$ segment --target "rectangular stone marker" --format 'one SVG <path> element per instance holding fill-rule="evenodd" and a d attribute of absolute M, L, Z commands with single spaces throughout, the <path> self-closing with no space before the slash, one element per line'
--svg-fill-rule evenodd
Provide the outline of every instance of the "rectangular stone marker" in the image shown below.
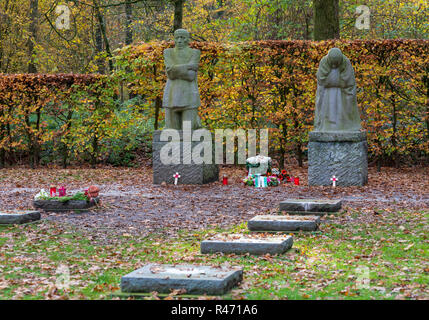
<path fill-rule="evenodd" d="M 172 290 L 181 289 L 185 289 L 187 294 L 223 295 L 240 282 L 243 277 L 243 272 L 242 268 L 231 268 L 204 266 L 186 265 L 169 265 L 149 264 L 126 275 L 121 278 L 121 291 L 125 293 L 145 293 L 155 291 L 161 293 L 171 293 Z"/>
<path fill-rule="evenodd" d="M 45 211 L 59 212 L 66 211 L 81 210 L 85 210 L 91 208 L 95 206 L 98 200 L 91 199 L 91 201 L 79 200 L 69 200 L 64 202 L 56 200 L 33 200 L 33 206 L 37 209 L 41 209 Z"/>
<path fill-rule="evenodd" d="M 248 229 L 252 231 L 300 231 L 298 230 L 307 231 L 313 231 L 317 230 L 320 223 L 320 216 L 298 216 L 266 215 L 260 215 L 262 216 L 257 216 L 248 221 Z"/>
<path fill-rule="evenodd" d="M 22 224 L 34 221 L 40 220 L 41 216 L 39 211 L 28 211 L 16 210 L 13 210 L 9 211 L 0 211 L 0 224 Z"/>
<path fill-rule="evenodd" d="M 280 202 L 280 211 L 284 211 L 297 214 L 305 214 L 322 215 L 327 213 L 336 212 L 340 210 L 342 205 L 342 201 L 337 199 L 336 200 L 322 199 L 287 199 L 287 200 Z"/>
<path fill-rule="evenodd" d="M 201 253 L 205 254 L 208 253 L 230 253 L 241 254 L 248 253 L 256 255 L 273 254 L 282 254 L 291 248 L 293 244 L 293 240 L 292 236 L 260 237 L 261 236 L 256 237 L 251 235 L 236 235 L 223 236 L 217 236 L 211 239 L 202 241 L 201 244 Z"/>

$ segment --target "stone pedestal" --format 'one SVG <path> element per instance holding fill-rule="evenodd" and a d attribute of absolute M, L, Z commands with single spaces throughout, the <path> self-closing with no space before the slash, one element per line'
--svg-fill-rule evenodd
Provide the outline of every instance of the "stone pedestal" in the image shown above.
<path fill-rule="evenodd" d="M 338 131 L 334 132 L 316 132 L 314 131 L 309 133 L 308 156 L 308 181 L 309 185 L 314 185 L 325 186 L 332 185 L 331 177 L 335 175 L 337 179 L 336 186 L 364 186 L 368 181 L 367 143 L 366 132 L 342 132 Z"/>
<path fill-rule="evenodd" d="M 153 177 L 153 184 L 160 184 L 164 182 L 168 184 L 174 184 L 174 180 L 173 175 L 177 172 L 181 175 L 178 180 L 178 184 L 204 184 L 213 182 L 219 180 L 219 167 L 214 163 L 215 159 L 214 154 L 214 145 L 211 139 L 209 143 L 211 156 L 209 157 L 211 162 L 195 163 L 195 157 L 190 155 L 200 147 L 202 152 L 198 152 L 203 158 L 204 154 L 202 143 L 208 141 L 201 138 L 201 141 L 192 141 L 192 138 L 186 135 L 184 136 L 182 130 L 175 130 L 179 135 L 175 138 L 170 137 L 168 141 L 161 141 L 161 130 L 156 130 L 153 135 L 152 155 Z M 169 151 L 168 160 L 174 160 L 174 163 L 163 163 L 162 158 L 162 152 L 165 156 L 165 151 Z M 210 132 L 206 129 L 207 137 Z"/>

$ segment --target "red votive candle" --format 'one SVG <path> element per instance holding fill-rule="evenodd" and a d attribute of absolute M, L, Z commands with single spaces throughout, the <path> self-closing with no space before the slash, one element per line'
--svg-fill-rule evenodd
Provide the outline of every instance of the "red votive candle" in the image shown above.
<path fill-rule="evenodd" d="M 59 197 L 63 197 L 66 196 L 66 189 L 63 185 L 58 191 L 59 191 Z"/>
<path fill-rule="evenodd" d="M 52 197 L 56 196 L 56 187 L 51 187 L 50 190 L 50 196 Z"/>
<path fill-rule="evenodd" d="M 224 185 L 228 185 L 228 177 L 225 175 L 224 174 L 222 182 L 223 184 Z"/>
<path fill-rule="evenodd" d="M 299 181 L 299 177 L 295 177 L 294 179 L 294 183 L 295 185 L 299 185 L 300 184 Z"/>

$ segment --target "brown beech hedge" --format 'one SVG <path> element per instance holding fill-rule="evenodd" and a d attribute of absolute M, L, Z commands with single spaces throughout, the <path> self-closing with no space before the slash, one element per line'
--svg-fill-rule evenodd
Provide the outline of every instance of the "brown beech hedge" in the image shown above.
<path fill-rule="evenodd" d="M 199 75 L 199 85 L 202 103 L 200 112 L 204 125 L 211 129 L 224 128 L 270 128 L 270 152 L 282 162 L 286 154 L 293 154 L 300 164 L 305 160 L 308 132 L 312 129 L 316 86 L 316 73 L 320 59 L 334 46 L 339 47 L 351 61 L 355 70 L 358 89 L 358 104 L 361 110 L 362 124 L 367 131 L 370 159 L 381 165 L 399 165 L 403 163 L 421 163 L 429 159 L 429 40 L 365 40 L 338 41 L 266 41 L 235 43 L 211 43 L 195 42 L 190 45 L 202 51 Z M 155 42 L 123 47 L 114 58 L 115 70 L 110 76 L 86 75 L 0 75 L 0 166 L 28 157 L 33 165 L 38 165 L 41 152 L 52 152 L 58 155 L 57 161 L 65 164 L 71 160 L 88 161 L 94 164 L 106 158 L 117 140 L 132 126 L 150 123 L 152 129 L 162 122 L 161 101 L 165 78 L 162 51 L 174 45 L 170 42 Z M 124 88 L 140 98 L 123 105 L 120 100 Z"/>

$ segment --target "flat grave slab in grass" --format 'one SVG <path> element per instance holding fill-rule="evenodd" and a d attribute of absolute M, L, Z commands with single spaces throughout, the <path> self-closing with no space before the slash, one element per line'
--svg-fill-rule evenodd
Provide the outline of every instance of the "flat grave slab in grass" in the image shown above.
<path fill-rule="evenodd" d="M 41 209 L 45 211 L 61 212 L 62 211 L 85 210 L 93 207 L 97 204 L 95 200 L 88 201 L 82 200 L 70 200 L 66 201 L 52 200 L 33 200 L 33 206 L 37 209 Z"/>
<path fill-rule="evenodd" d="M 172 290 L 177 290 L 184 289 L 186 294 L 195 294 L 222 295 L 226 293 L 240 282 L 243 277 L 243 272 L 242 268 L 232 268 L 190 265 L 171 265 L 149 264 L 126 275 L 121 278 L 121 291 L 125 293 L 143 293 L 156 291 L 160 293 L 171 293 Z"/>
<path fill-rule="evenodd" d="M 251 231 L 258 231 L 262 232 L 283 231 L 316 231 L 320 223 L 320 216 L 303 216 L 281 215 L 261 215 L 255 217 L 248 221 L 248 229 Z"/>
<path fill-rule="evenodd" d="M 201 253 L 230 253 L 241 254 L 248 253 L 256 255 L 273 254 L 282 254 L 291 248 L 293 244 L 293 240 L 292 236 L 286 235 L 271 236 L 269 235 L 251 235 L 231 234 L 229 235 L 218 235 L 210 239 L 201 242 Z"/>
<path fill-rule="evenodd" d="M 41 216 L 39 211 L 21 210 L 10 210 L 6 211 L 0 211 L 0 224 L 22 224 L 40 220 Z"/>
<path fill-rule="evenodd" d="M 338 199 L 334 200 L 326 199 L 287 199 L 287 200 L 280 202 L 280 211 L 284 211 L 294 213 L 303 214 L 307 213 L 315 214 L 319 213 L 318 215 L 327 213 L 338 212 L 341 208 L 342 204 L 342 200 Z"/>

